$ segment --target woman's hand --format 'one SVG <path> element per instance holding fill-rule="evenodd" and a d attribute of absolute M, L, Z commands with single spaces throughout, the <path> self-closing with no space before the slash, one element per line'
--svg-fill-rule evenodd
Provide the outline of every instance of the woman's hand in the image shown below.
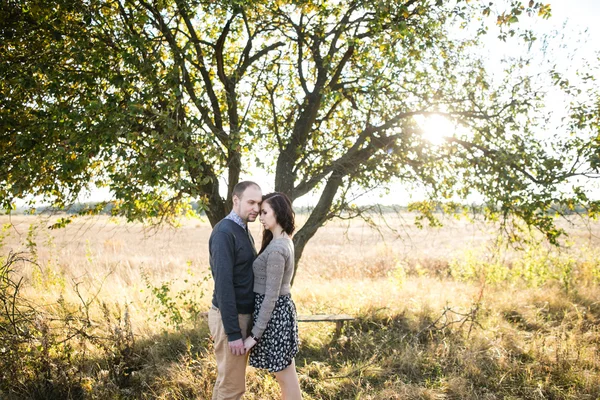
<path fill-rule="evenodd" d="M 257 342 L 252 336 L 248 336 L 245 340 L 244 343 L 244 347 L 247 353 L 252 347 L 254 347 L 255 346 Z"/>

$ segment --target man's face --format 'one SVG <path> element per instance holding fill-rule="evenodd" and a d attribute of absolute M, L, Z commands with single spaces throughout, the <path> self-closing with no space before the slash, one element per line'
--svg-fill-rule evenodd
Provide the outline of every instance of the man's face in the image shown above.
<path fill-rule="evenodd" d="M 261 189 L 251 184 L 242 194 L 240 199 L 236 196 L 233 197 L 233 209 L 240 218 L 246 223 L 255 221 L 260 211 L 260 206 L 262 199 L 262 194 Z"/>

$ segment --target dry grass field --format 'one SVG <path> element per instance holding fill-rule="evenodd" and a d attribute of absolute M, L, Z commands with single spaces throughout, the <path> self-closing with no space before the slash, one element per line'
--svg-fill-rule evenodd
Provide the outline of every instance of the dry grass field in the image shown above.
<path fill-rule="evenodd" d="M 518 252 L 498 241 L 496 229 L 481 222 L 446 218 L 444 228 L 415 228 L 413 214 L 389 215 L 389 226 L 376 233 L 365 222 L 332 222 L 318 232 L 305 249 L 292 292 L 300 314 L 345 313 L 354 315 L 356 320 L 345 324 L 340 338 L 334 336 L 334 323 L 300 323 L 301 349 L 296 361 L 305 399 L 600 399 L 600 224 L 562 223 L 570 236 L 559 249 L 538 243 Z M 180 227 L 154 230 L 108 217 L 79 218 L 62 230 L 47 230 L 54 217 L 2 216 L 3 231 L 0 235 L 1 280 L 0 347 L 0 398 L 50 399 L 209 399 L 215 368 L 208 328 L 201 314 L 209 308 L 212 281 L 209 275 L 207 244 L 211 229 L 207 221 L 197 219 L 182 221 Z M 249 368 L 247 399 L 279 399 L 277 384 L 271 375 Z M 255 239 L 261 235 L 257 222 L 251 228 Z"/>

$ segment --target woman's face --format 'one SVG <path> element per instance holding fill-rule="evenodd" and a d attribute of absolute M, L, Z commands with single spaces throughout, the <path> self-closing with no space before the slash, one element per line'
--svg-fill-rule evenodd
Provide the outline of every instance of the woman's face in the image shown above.
<path fill-rule="evenodd" d="M 268 202 L 263 202 L 261 205 L 260 218 L 259 216 L 260 221 L 264 227 L 266 229 L 274 233 L 274 229 L 279 226 L 277 222 L 275 214 L 273 210 Z"/>

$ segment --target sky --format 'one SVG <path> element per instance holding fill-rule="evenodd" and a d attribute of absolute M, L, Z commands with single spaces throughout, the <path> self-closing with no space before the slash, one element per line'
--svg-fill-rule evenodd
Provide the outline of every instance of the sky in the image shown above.
<path fill-rule="evenodd" d="M 554 31 L 565 35 L 568 44 L 576 45 L 578 39 L 588 37 L 587 43 L 577 56 L 592 57 L 595 51 L 600 51 L 600 0 L 550 0 L 552 11 L 552 17 L 546 21 L 540 18 L 529 19 L 529 23 L 525 17 L 519 23 L 528 24 L 540 32 L 549 34 Z M 389 186 L 391 194 L 387 194 L 384 190 L 373 192 L 356 200 L 356 204 L 400 204 L 404 205 L 411 201 L 419 200 L 424 198 L 424 192 L 416 188 L 409 188 L 396 183 Z M 264 194 L 274 190 L 274 177 L 267 175 L 262 171 L 250 169 L 242 175 L 241 179 L 250 179 L 258 183 L 262 187 Z M 105 200 L 110 198 L 110 192 L 106 189 L 94 189 L 89 193 L 80 195 L 79 202 L 92 202 Z M 496 62 L 494 58 L 503 57 L 503 51 L 512 51 L 511 47 L 505 46 L 503 50 L 496 41 L 492 41 L 489 50 L 491 64 Z M 295 206 L 314 205 L 319 198 L 315 195 L 308 195 L 294 202 Z M 561 55 L 556 53 L 556 61 L 560 62 Z M 556 108 L 561 106 L 560 100 L 556 100 Z M 22 207 L 24 202 L 17 202 L 17 207 Z"/>
<path fill-rule="evenodd" d="M 599 38 L 600 34 L 599 20 L 600 16 L 600 1 L 596 0 L 557 0 L 549 2 L 552 6 L 553 21 L 555 20 L 557 26 L 560 27 L 560 20 L 567 20 L 581 27 L 589 28 L 590 33 L 594 33 L 594 37 Z"/>

